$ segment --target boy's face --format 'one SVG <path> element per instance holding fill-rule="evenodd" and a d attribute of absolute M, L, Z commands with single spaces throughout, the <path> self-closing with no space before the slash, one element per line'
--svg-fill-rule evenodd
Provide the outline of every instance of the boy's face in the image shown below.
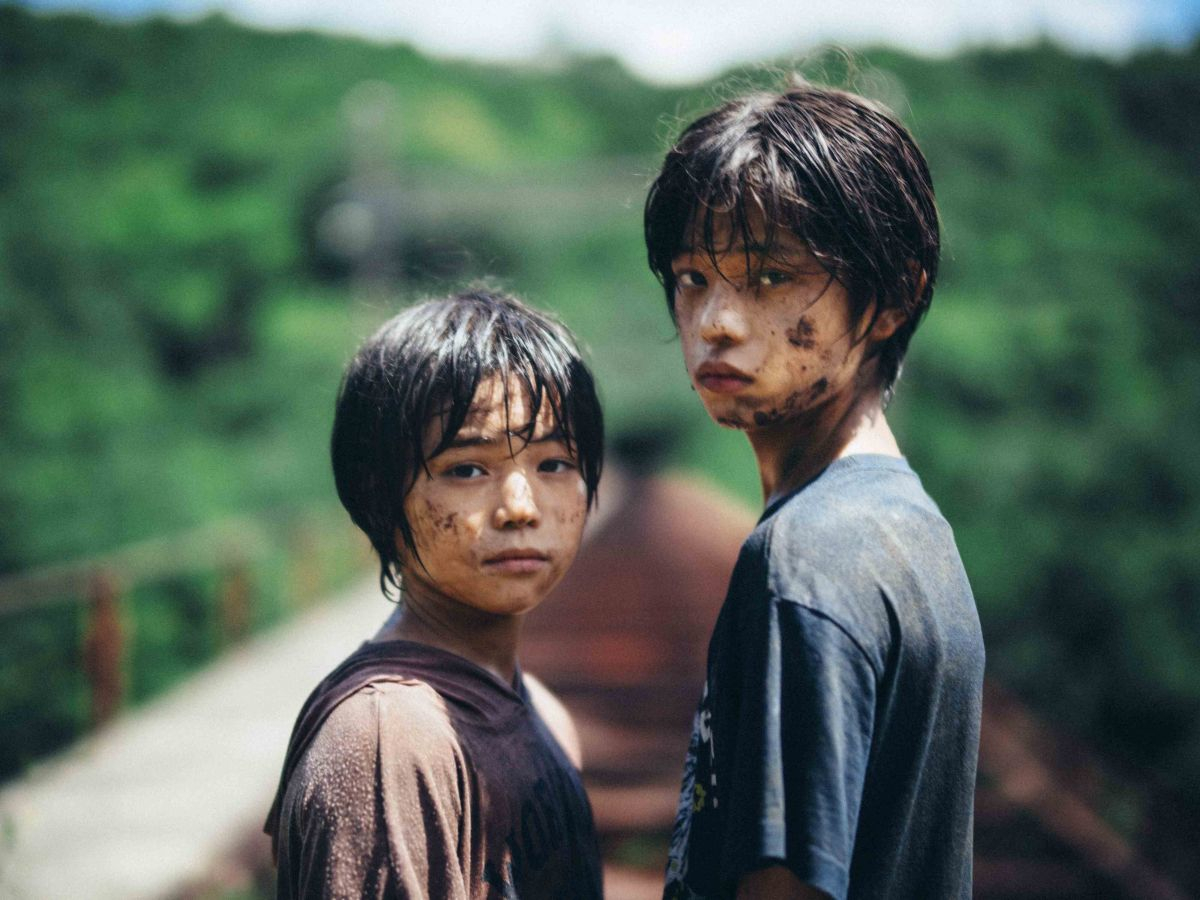
<path fill-rule="evenodd" d="M 509 382 L 509 413 L 506 420 L 501 378 L 495 375 L 479 384 L 470 414 L 448 449 L 427 461 L 429 476 L 422 471 L 405 499 L 405 510 L 420 558 L 418 563 L 397 535 L 406 589 L 499 615 L 522 614 L 534 608 L 563 576 L 576 555 L 587 513 L 586 487 L 575 461 L 555 429 L 549 400 L 544 401 L 528 444 L 529 402 L 519 382 Z M 426 447 L 432 449 L 441 437 L 440 423 L 434 422 L 426 436 Z"/>
<path fill-rule="evenodd" d="M 859 390 L 857 376 L 869 342 L 855 339 L 859 335 L 845 288 L 823 268 L 804 242 L 785 230 L 777 228 L 771 249 L 752 245 L 748 254 L 739 236 L 732 238 L 729 223 L 717 223 L 714 245 L 724 250 L 716 255 L 716 265 L 696 239 L 674 259 L 672 267 L 676 281 L 675 312 L 687 371 L 710 416 L 724 426 L 753 431 L 796 419 L 839 396 Z M 751 222 L 751 233 L 762 234 L 761 222 Z"/>

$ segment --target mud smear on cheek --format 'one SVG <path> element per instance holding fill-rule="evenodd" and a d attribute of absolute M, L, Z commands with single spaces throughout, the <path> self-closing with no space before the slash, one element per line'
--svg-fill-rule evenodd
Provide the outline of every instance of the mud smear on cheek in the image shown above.
<path fill-rule="evenodd" d="M 451 532 L 457 530 L 458 520 L 458 512 L 444 510 L 427 498 L 424 502 L 425 521 L 434 529 L 443 532 Z"/>
<path fill-rule="evenodd" d="M 785 332 L 788 341 L 794 346 L 804 349 L 812 349 L 816 346 L 815 329 L 810 319 L 802 315 L 796 325 Z"/>

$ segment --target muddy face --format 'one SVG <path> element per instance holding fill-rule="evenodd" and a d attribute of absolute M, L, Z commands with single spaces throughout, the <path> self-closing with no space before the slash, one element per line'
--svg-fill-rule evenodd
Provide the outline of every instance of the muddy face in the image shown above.
<path fill-rule="evenodd" d="M 755 247 L 748 252 L 736 239 L 714 260 L 703 251 L 681 253 L 673 262 L 676 284 L 675 309 L 686 366 L 694 386 L 712 418 L 724 426 L 750 430 L 773 427 L 809 413 L 863 387 L 857 376 L 870 342 L 858 339 L 847 290 L 813 257 L 806 244 L 789 233 L 778 231 L 769 252 Z M 720 248 L 725 235 L 718 233 L 715 243 Z"/>
<path fill-rule="evenodd" d="M 499 378 L 482 382 L 470 415 L 448 449 L 427 461 L 429 472 L 420 474 L 406 498 L 405 506 L 420 562 L 400 543 L 404 583 L 419 586 L 423 595 L 501 615 L 522 614 L 537 606 L 565 573 L 577 551 L 586 517 L 586 487 L 572 456 L 555 430 L 550 404 L 543 404 L 530 441 L 525 442 L 529 417 L 526 399 L 516 385 L 511 385 L 509 414 L 506 420 Z M 426 444 L 437 445 L 436 434 Z"/>

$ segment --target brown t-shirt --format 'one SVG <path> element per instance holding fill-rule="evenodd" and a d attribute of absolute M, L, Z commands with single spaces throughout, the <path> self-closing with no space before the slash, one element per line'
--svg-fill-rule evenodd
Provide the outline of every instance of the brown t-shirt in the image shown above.
<path fill-rule="evenodd" d="M 279 789 L 263 830 L 271 835 L 278 861 L 278 898 L 422 898 L 456 900 L 567 898 L 578 900 L 601 897 L 601 870 L 591 811 L 578 774 L 534 707 L 519 672 L 512 688 L 468 660 L 445 651 L 404 640 L 363 645 L 316 688 L 301 710 L 290 741 Z"/>

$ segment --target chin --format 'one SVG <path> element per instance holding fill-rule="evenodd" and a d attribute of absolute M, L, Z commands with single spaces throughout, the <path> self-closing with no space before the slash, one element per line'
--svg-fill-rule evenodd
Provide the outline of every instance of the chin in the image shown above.
<path fill-rule="evenodd" d="M 471 603 L 470 605 L 483 612 L 498 616 L 517 616 L 526 614 L 539 606 L 544 598 L 544 594 L 540 594 L 535 597 L 529 596 L 498 597 L 493 595 L 478 603 Z"/>

